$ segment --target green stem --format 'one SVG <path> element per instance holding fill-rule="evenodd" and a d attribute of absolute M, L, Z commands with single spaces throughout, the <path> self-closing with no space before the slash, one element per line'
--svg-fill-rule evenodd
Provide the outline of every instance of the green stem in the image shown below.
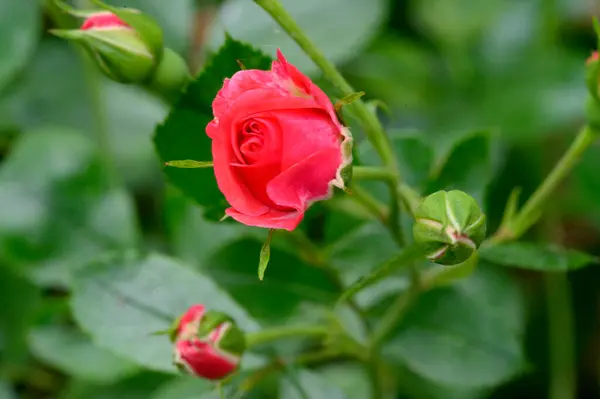
<path fill-rule="evenodd" d="M 388 182 L 390 181 L 395 182 L 396 180 L 396 175 L 388 168 L 372 166 L 354 166 L 352 173 L 352 180 L 378 180 Z"/>
<path fill-rule="evenodd" d="M 328 328 L 321 326 L 293 326 L 291 327 L 281 327 L 269 329 L 247 334 L 246 339 L 247 346 L 251 347 L 283 339 L 298 337 L 323 338 L 328 332 Z"/>
<path fill-rule="evenodd" d="M 373 180 L 386 182 L 389 186 L 392 193 L 395 194 L 393 200 L 398 204 L 402 203 L 408 213 L 413 217 L 416 209 L 420 204 L 422 200 L 420 195 L 413 188 L 408 185 L 403 183 L 397 184 L 397 177 L 389 168 L 372 166 L 353 166 L 352 180 Z"/>
<path fill-rule="evenodd" d="M 422 202 L 422 198 L 420 194 L 407 184 L 400 183 L 397 188 L 398 196 L 401 200 L 407 212 L 414 218 L 416 210 Z"/>
<path fill-rule="evenodd" d="M 573 399 L 576 395 L 575 372 L 576 368 L 573 351 L 574 345 L 572 307 L 569 282 L 566 273 L 546 273 L 545 277 L 547 310 L 549 325 L 550 378 L 549 399 Z"/>
<path fill-rule="evenodd" d="M 343 77 L 332 62 L 330 62 L 298 25 L 288 12 L 284 8 L 278 0 L 254 0 L 256 4 L 263 8 L 281 27 L 306 53 L 323 72 L 326 78 L 346 96 L 356 91 L 351 86 Z M 385 134 L 381 125 L 375 114 L 371 112 L 363 101 L 360 99 L 349 105 L 359 120 L 369 139 L 379 154 L 384 164 L 394 171 L 398 170 L 395 156 L 393 152 L 388 138 Z"/>
<path fill-rule="evenodd" d="M 384 224 L 388 224 L 389 212 L 386 206 L 379 201 L 374 197 L 367 191 L 361 187 L 357 185 L 352 185 L 350 188 L 352 193 L 350 197 L 354 199 L 360 204 L 369 212 Z"/>
<path fill-rule="evenodd" d="M 509 222 L 507 226 L 503 226 L 490 240 L 489 244 L 493 244 L 509 240 L 518 239 L 523 234 L 538 220 L 541 215 L 541 209 L 547 200 L 572 169 L 581 156 L 592 144 L 596 140 L 596 135 L 589 126 L 585 126 L 579 133 L 567 151 L 559 161 L 544 181 L 527 201 L 519 211 L 513 220 Z"/>

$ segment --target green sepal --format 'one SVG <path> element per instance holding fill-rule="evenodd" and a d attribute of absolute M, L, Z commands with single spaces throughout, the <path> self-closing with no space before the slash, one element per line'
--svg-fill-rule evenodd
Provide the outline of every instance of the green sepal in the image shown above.
<path fill-rule="evenodd" d="M 77 42 L 83 46 L 102 71 L 111 79 L 123 83 L 132 83 L 145 81 L 150 77 L 156 60 L 134 30 L 127 28 L 114 28 L 116 29 L 93 30 L 54 30 L 50 32 L 59 37 Z"/>
<path fill-rule="evenodd" d="M 589 60 L 586 64 L 585 79 L 587 88 L 589 92 L 595 101 L 600 102 L 600 97 L 598 93 L 599 89 L 600 81 L 600 59 Z"/>
<path fill-rule="evenodd" d="M 217 327 L 223 323 L 228 322 L 234 323 L 232 318 L 228 315 L 224 313 L 210 310 L 205 313 L 200 320 L 197 333 L 197 337 L 203 340 L 207 338 Z"/>
<path fill-rule="evenodd" d="M 585 109 L 585 114 L 588 125 L 592 128 L 592 130 L 596 132 L 600 131 L 600 101 L 591 94 L 586 98 Z"/>
<path fill-rule="evenodd" d="M 216 347 L 225 352 L 232 355 L 241 356 L 245 351 L 247 347 L 246 338 L 245 334 L 236 324 L 232 323 L 227 327 L 227 330 L 219 341 Z"/>
<path fill-rule="evenodd" d="M 343 106 L 351 104 L 365 95 L 365 92 L 361 91 L 359 92 L 355 92 L 345 96 L 339 100 L 335 102 L 334 107 L 335 111 L 338 112 L 342 109 Z"/>
<path fill-rule="evenodd" d="M 415 223 L 413 227 L 413 233 L 416 243 L 420 245 L 427 257 L 433 262 L 445 265 L 454 265 L 466 261 L 481 244 L 485 237 L 486 228 L 484 215 L 474 199 L 462 191 L 455 190 L 450 192 L 439 191 L 425 198 L 415 213 Z"/>
<path fill-rule="evenodd" d="M 226 330 L 222 335 L 218 341 L 214 343 L 215 348 L 217 348 L 227 353 L 240 356 L 245 351 L 246 345 L 245 335 L 230 316 L 221 312 L 215 311 L 207 311 L 200 320 L 197 336 L 200 339 L 205 341 L 216 328 L 223 324 L 226 324 Z"/>
<path fill-rule="evenodd" d="M 208 168 L 213 167 L 213 161 L 206 161 L 184 160 L 174 160 L 165 162 L 165 166 L 180 168 Z"/>
<path fill-rule="evenodd" d="M 270 245 L 275 229 L 269 229 L 268 235 L 266 240 L 261 248 L 259 259 L 258 274 L 259 280 L 263 281 L 268 264 L 270 260 Z"/>

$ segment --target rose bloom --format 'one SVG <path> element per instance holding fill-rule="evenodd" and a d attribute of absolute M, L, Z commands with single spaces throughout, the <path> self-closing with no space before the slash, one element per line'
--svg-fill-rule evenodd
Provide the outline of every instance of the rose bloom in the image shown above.
<path fill-rule="evenodd" d="M 212 140 L 214 171 L 218 185 L 231 207 L 226 210 L 226 214 L 246 225 L 270 228 L 292 230 L 297 227 L 311 203 L 332 197 L 333 186 L 344 188 L 341 170 L 351 163 L 351 138 L 347 129 L 339 122 L 332 103 L 320 88 L 288 62 L 278 49 L 277 56 L 270 71 L 256 70 L 242 70 L 227 79 L 212 104 L 214 118 L 207 126 L 206 133 Z"/>

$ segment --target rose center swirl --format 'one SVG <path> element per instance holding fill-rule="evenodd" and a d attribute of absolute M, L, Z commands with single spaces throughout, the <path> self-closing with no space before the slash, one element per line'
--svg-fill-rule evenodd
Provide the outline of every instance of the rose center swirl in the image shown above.
<path fill-rule="evenodd" d="M 252 119 L 244 122 L 237 134 L 237 143 L 236 150 L 237 156 L 240 162 L 247 165 L 253 164 L 259 161 L 262 153 L 265 148 L 267 137 L 267 128 L 262 121 Z"/>

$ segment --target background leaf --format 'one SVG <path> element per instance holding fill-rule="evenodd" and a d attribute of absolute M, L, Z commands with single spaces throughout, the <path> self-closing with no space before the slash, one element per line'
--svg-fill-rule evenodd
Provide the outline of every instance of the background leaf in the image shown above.
<path fill-rule="evenodd" d="M 2 381 L 0 381 L 0 399 L 16 399 L 17 397 L 10 387 L 6 382 Z"/>
<path fill-rule="evenodd" d="M 28 339 L 31 350 L 34 355 L 46 364 L 51 365 L 69 375 L 82 380 L 97 383 L 110 383 L 121 379 L 138 371 L 137 367 L 130 362 L 122 359 L 105 350 L 94 345 L 89 338 L 72 328 L 56 326 L 38 327 L 30 332 Z M 89 359 L 94 359 L 94 362 L 89 362 Z"/>
<path fill-rule="evenodd" d="M 209 381 L 190 376 L 188 377 L 184 376 L 179 378 L 174 379 L 164 384 L 152 394 L 151 399 L 197 399 L 205 393 L 208 393 L 214 389 L 214 384 Z"/>
<path fill-rule="evenodd" d="M 505 243 L 484 248 L 480 251 L 481 257 L 489 262 L 503 266 L 512 266 L 525 269 L 550 272 L 555 271 L 566 271 L 579 269 L 591 263 L 597 263 L 597 259 L 590 255 L 570 249 L 562 248 L 556 245 L 519 242 L 513 243 Z"/>
<path fill-rule="evenodd" d="M 40 285 L 65 287 L 70 284 L 70 273 L 81 264 L 93 259 L 100 252 L 134 247 L 137 243 L 137 227 L 131 200 L 126 192 L 119 188 L 111 187 L 102 168 L 93 142 L 79 132 L 62 129 L 41 129 L 29 133 L 20 139 L 0 169 L 0 254 L 13 265 L 31 268 L 26 270 Z"/>
<path fill-rule="evenodd" d="M 342 62 L 346 60 L 367 43 L 373 36 L 387 12 L 387 3 L 382 0 L 374 0 L 367 3 L 361 0 L 330 0 L 326 2 L 315 0 L 305 0 L 301 2 L 290 0 L 283 0 L 282 4 L 328 58 L 336 62 Z M 306 73 L 317 71 L 315 65 L 264 11 L 254 3 L 243 0 L 228 0 L 220 9 L 210 34 L 210 44 L 214 49 L 222 43 L 225 31 L 256 46 L 269 54 L 274 55 L 277 48 L 281 48 L 284 55 L 301 70 Z M 347 21 L 353 21 L 350 27 Z"/>
<path fill-rule="evenodd" d="M 281 397 L 288 399 L 305 399 L 305 397 L 313 399 L 348 399 L 341 390 L 332 385 L 326 380 L 319 376 L 311 372 L 302 370 L 297 372 L 290 371 L 295 373 L 295 376 L 288 376 L 281 381 L 280 392 Z M 296 378 L 297 380 L 297 384 L 289 379 Z M 302 386 L 303 393 L 299 391 L 298 386 Z"/>
<path fill-rule="evenodd" d="M 32 3 L 16 2 L 8 0 L 2 0 L 0 3 L 0 35 L 3 39 L 0 48 L 0 93 L 14 76 L 19 69 L 23 68 L 34 50 L 40 28 L 41 11 L 39 2 Z"/>
<path fill-rule="evenodd" d="M 155 254 L 143 258 L 130 254 L 126 256 L 108 259 L 104 262 L 93 264 L 81 271 L 75 283 L 72 307 L 74 316 L 83 329 L 92 336 L 93 341 L 119 355 L 149 369 L 174 373 L 171 344 L 167 337 L 152 334 L 169 328 L 172 322 L 194 304 L 203 304 L 215 310 L 222 311 L 232 316 L 242 328 L 248 331 L 256 330 L 258 326 L 242 308 L 208 278 L 190 269 L 167 257 Z"/>
<path fill-rule="evenodd" d="M 438 384 L 467 388 L 484 388 L 494 386 L 524 370 L 525 362 L 521 341 L 524 330 L 524 319 L 522 298 L 518 290 L 507 277 L 498 271 L 481 266 L 471 278 L 461 281 L 451 288 L 444 288 L 432 291 L 422 296 L 406 317 L 398 333 L 383 350 L 387 358 L 404 364 L 408 369 L 426 379 Z"/>

